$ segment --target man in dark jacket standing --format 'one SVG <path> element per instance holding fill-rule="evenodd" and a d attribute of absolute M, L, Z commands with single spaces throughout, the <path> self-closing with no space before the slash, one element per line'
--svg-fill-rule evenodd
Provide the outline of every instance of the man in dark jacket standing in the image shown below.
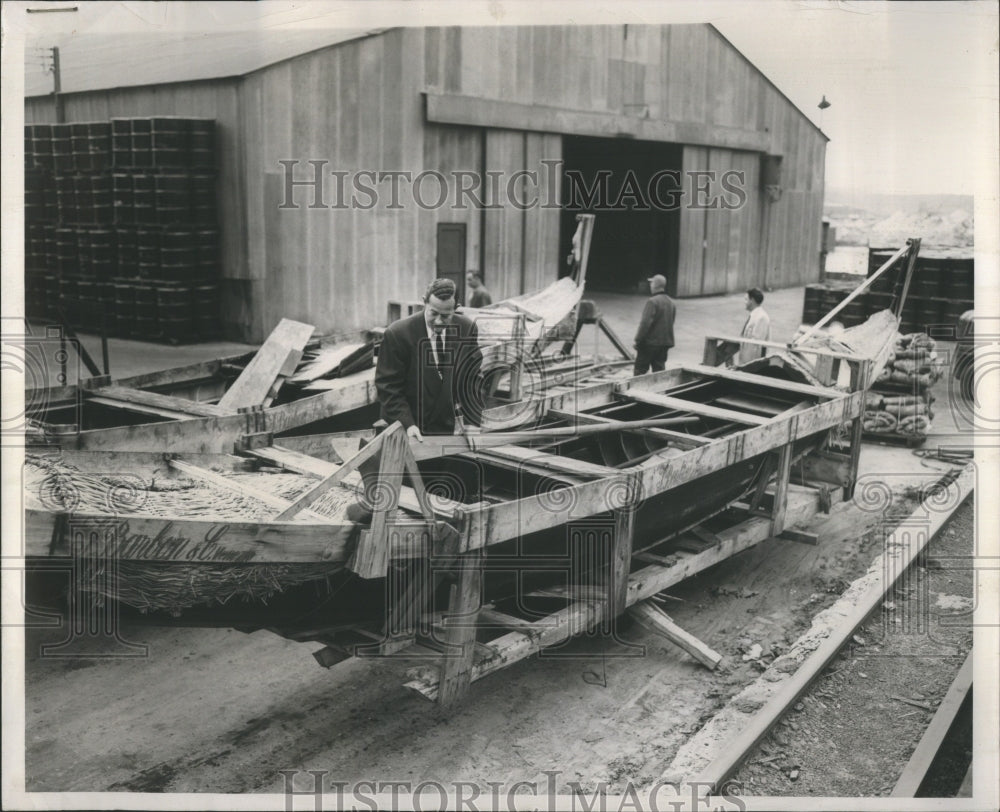
<path fill-rule="evenodd" d="M 482 397 L 480 386 L 481 355 L 475 322 L 455 312 L 455 283 L 449 279 L 436 279 L 424 294 L 425 310 L 393 323 L 385 331 L 378 355 L 375 382 L 383 419 L 390 423 L 400 421 L 411 439 L 421 441 L 424 434 L 453 434 L 456 430 L 456 407 L 461 407 L 462 418 L 478 425 L 481 419 Z"/>
<path fill-rule="evenodd" d="M 676 307 L 674 302 L 665 292 L 666 280 L 663 275 L 657 274 L 647 280 L 650 286 L 651 296 L 646 302 L 634 342 L 636 353 L 634 375 L 644 375 L 651 367 L 653 371 L 660 371 L 664 369 L 668 351 L 674 344 L 674 334 L 673 330 Z"/>

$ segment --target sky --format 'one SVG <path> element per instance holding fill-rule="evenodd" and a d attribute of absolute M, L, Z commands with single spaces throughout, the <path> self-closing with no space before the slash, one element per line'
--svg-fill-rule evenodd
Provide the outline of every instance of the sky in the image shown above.
<path fill-rule="evenodd" d="M 25 56 L 27 71 L 39 71 L 43 60 L 33 47 L 87 34 L 121 34 L 121 48 L 127 49 L 130 36 L 140 32 L 224 32 L 235 27 L 261 27 L 276 36 L 314 26 L 375 28 L 403 24 L 502 24 L 592 22 L 711 22 L 830 137 L 826 165 L 827 188 L 881 193 L 974 194 L 995 189 L 998 108 L 997 3 L 990 0 L 967 2 L 794 2 L 790 0 L 746 0 L 742 2 L 564 2 L 400 3 L 268 2 L 256 3 L 186 2 L 154 3 L 77 1 L 4 3 L 5 32 L 25 30 L 32 35 Z M 76 6 L 77 12 L 23 14 L 25 8 Z M 832 105 L 822 113 L 816 106 L 824 95 Z"/>

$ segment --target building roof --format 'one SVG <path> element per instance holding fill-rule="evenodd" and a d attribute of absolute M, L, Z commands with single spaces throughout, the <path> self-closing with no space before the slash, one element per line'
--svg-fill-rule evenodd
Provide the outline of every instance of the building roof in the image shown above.
<path fill-rule="evenodd" d="M 316 50 L 377 33 L 380 29 L 313 28 L 305 29 L 287 29 L 277 32 L 263 29 L 219 33 L 141 34 L 127 33 L 71 36 L 56 43 L 37 41 L 26 43 L 25 97 L 49 95 L 53 90 L 53 76 L 42 69 L 41 50 L 57 43 L 59 50 L 62 92 L 70 93 L 242 76 L 270 65 Z"/>

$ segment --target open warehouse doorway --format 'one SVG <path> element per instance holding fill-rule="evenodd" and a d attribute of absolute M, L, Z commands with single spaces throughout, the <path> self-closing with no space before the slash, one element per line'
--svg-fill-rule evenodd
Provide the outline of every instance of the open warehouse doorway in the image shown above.
<path fill-rule="evenodd" d="M 657 273 L 667 276 L 669 294 L 675 294 L 677 286 L 680 216 L 679 182 L 682 158 L 682 145 L 631 139 L 565 136 L 563 142 L 562 215 L 560 229 L 561 257 L 570 253 L 576 213 L 593 213 L 597 216 L 591 245 L 586 284 L 589 289 L 633 293 L 646 293 L 645 279 Z"/>

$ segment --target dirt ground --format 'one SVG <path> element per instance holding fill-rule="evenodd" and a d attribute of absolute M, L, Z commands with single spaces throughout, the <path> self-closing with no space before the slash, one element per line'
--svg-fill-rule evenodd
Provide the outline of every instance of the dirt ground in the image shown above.
<path fill-rule="evenodd" d="M 888 795 L 971 648 L 975 598 L 972 569 L 960 563 L 973 554 L 974 508 L 971 497 L 927 548 L 927 555 L 905 574 L 892 593 L 786 717 L 750 756 L 733 779 L 753 795 L 882 796 Z M 949 788 L 953 796 L 962 780 L 967 763 L 959 757 Z M 971 759 L 971 749 L 963 746 L 961 756 Z M 913 700 L 917 706 L 893 697 Z"/>

